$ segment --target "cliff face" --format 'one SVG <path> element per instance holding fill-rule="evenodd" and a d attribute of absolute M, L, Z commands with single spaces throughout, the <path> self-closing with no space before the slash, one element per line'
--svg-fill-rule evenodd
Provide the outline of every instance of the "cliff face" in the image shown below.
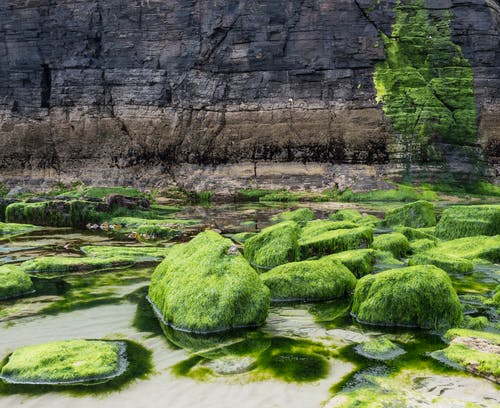
<path fill-rule="evenodd" d="M 373 76 L 376 64 L 387 59 L 380 33 L 390 34 L 395 18 L 395 1 L 355 0 L 234 0 L 5 0 L 0 5 L 0 165 L 6 174 L 17 169 L 43 169 L 60 172 L 159 165 L 168 168 L 180 163 L 207 165 L 262 161 L 382 164 L 393 161 L 394 151 L 390 124 L 376 98 Z M 496 0 L 433 0 L 426 3 L 432 17 L 449 10 L 452 16 L 452 37 L 472 66 L 479 128 L 479 143 L 485 147 L 493 161 L 499 157 L 500 99 L 500 5 Z"/>

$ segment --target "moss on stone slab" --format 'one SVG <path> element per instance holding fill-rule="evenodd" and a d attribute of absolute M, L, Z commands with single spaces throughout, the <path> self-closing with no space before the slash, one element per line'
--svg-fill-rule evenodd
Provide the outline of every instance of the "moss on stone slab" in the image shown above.
<path fill-rule="evenodd" d="M 457 295 L 448 276 L 443 270 L 431 265 L 422 265 L 384 271 L 375 275 L 368 275 L 360 279 L 355 289 L 352 313 L 358 321 L 363 323 L 393 326 L 403 326 L 427 328 L 448 328 L 460 324 L 462 317 L 462 309 Z"/>
<path fill-rule="evenodd" d="M 314 213 L 311 209 L 305 208 L 300 208 L 293 211 L 288 211 L 277 214 L 270 219 L 274 222 L 293 221 L 301 224 L 305 224 L 305 223 L 314 219 Z"/>
<path fill-rule="evenodd" d="M 11 223 L 6 223 L 0 222 L 0 238 L 4 238 L 1 236 L 10 235 L 8 236 L 17 235 L 28 233 L 36 230 L 40 228 L 34 225 L 27 224 Z"/>
<path fill-rule="evenodd" d="M 500 234 L 500 205 L 474 205 L 472 206 L 457 206 L 451 207 L 445 210 L 436 228 L 436 236 L 441 239 L 448 240 L 465 237 L 482 235 L 491 236 Z"/>
<path fill-rule="evenodd" d="M 418 239 L 411 242 L 410 243 L 410 252 L 414 254 L 415 254 L 427 251 L 435 247 L 436 247 L 436 243 L 434 240 L 428 239 Z"/>
<path fill-rule="evenodd" d="M 436 225 L 436 219 L 434 211 L 434 205 L 427 201 L 421 200 L 387 211 L 385 216 L 384 223 L 390 226 L 400 225 L 408 227 L 417 228 L 431 227 Z"/>
<path fill-rule="evenodd" d="M 447 241 L 440 242 L 436 247 L 429 250 L 426 253 L 438 255 L 443 254 L 454 257 L 468 259 L 473 261 L 479 259 L 480 259 L 492 262 L 500 262 L 500 235 L 494 236 L 478 236 L 468 237 Z"/>
<path fill-rule="evenodd" d="M 126 367 L 126 363 L 123 362 L 124 344 L 119 342 L 88 340 L 66 340 L 25 347 L 16 350 L 9 357 L 7 362 L 1 369 L 0 376 L 5 381 L 13 383 L 42 384 L 66 384 L 92 382 L 112 377 L 120 374 Z"/>
<path fill-rule="evenodd" d="M 232 242 L 213 231 L 206 231 L 199 234 L 188 243 L 174 246 L 165 259 L 156 269 L 152 276 L 149 295 L 165 323 L 179 329 L 195 332 L 211 332 L 228 330 L 234 328 L 261 325 L 267 316 L 270 299 L 269 289 L 264 285 L 248 262 L 238 251 Z M 293 228 L 293 224 L 288 227 Z"/>
<path fill-rule="evenodd" d="M 350 229 L 359 227 L 360 226 L 350 221 L 339 221 L 319 220 L 315 220 L 307 223 L 302 229 L 300 235 L 300 239 L 303 240 L 313 239 L 323 233 L 330 231 L 341 229 Z"/>
<path fill-rule="evenodd" d="M 35 289 L 29 276 L 19 268 L 16 266 L 4 265 L 0 267 L 0 300 L 6 299 L 23 295 L 31 292 Z"/>
<path fill-rule="evenodd" d="M 334 213 L 329 215 L 328 218 L 333 221 L 347 221 L 355 223 L 359 221 L 363 218 L 362 214 L 358 211 L 353 209 L 341 209 Z"/>
<path fill-rule="evenodd" d="M 20 267 L 24 272 L 32 274 L 43 273 L 70 272 L 86 271 L 121 267 L 132 266 L 134 265 L 134 260 L 129 257 L 119 257 L 121 256 L 103 258 L 83 257 L 53 256 L 48 256 L 46 257 L 41 257 L 23 262 Z"/>
<path fill-rule="evenodd" d="M 304 259 L 315 256 L 322 256 L 344 251 L 368 247 L 373 242 L 373 229 L 370 227 L 360 227 L 356 228 L 328 230 L 315 236 L 311 234 L 306 236 L 304 234 L 299 241 L 300 257 Z"/>
<path fill-rule="evenodd" d="M 369 340 L 360 344 L 355 347 L 356 352 L 361 355 L 367 358 L 375 360 L 391 360 L 405 353 L 403 349 L 399 347 L 385 337 L 377 337 L 377 338 Z"/>
<path fill-rule="evenodd" d="M 361 277 L 370 273 L 373 265 L 375 261 L 375 254 L 373 249 L 360 249 L 356 250 L 345 251 L 330 255 L 328 255 L 328 259 L 338 260 L 352 272 L 357 278 Z"/>
<path fill-rule="evenodd" d="M 299 227 L 295 222 L 287 221 L 272 226 L 264 229 L 261 232 L 244 242 L 244 255 L 251 265 L 261 271 L 269 270 L 279 265 L 298 260 L 298 233 Z"/>
<path fill-rule="evenodd" d="M 161 261 L 166 255 L 169 249 L 166 247 L 144 246 L 123 246 L 101 245 L 87 245 L 80 248 L 83 253 L 89 257 L 102 258 L 120 257 L 133 259 L 135 261 Z"/>
<path fill-rule="evenodd" d="M 375 237 L 372 244 L 374 249 L 382 251 L 390 251 L 396 258 L 400 258 L 406 255 L 410 248 L 410 245 L 408 240 L 403 234 L 396 232 L 393 233 L 383 234 Z"/>
<path fill-rule="evenodd" d="M 414 228 L 398 225 L 394 227 L 394 231 L 401 233 L 406 236 L 409 241 L 419 240 L 421 239 L 436 240 L 435 233 L 435 227 L 423 228 Z"/>
<path fill-rule="evenodd" d="M 448 255 L 442 253 L 438 253 L 422 252 L 424 253 L 419 253 L 411 257 L 408 262 L 408 266 L 421 265 L 434 265 L 444 270 L 449 273 L 458 274 L 463 274 L 472 272 L 474 269 L 473 263 L 469 260 Z"/>
<path fill-rule="evenodd" d="M 279 266 L 266 273 L 262 274 L 261 278 L 264 283 L 270 290 L 272 301 L 318 301 L 341 297 L 354 288 L 356 281 L 355 276 L 341 263 L 328 257 L 319 260 L 294 262 Z"/>

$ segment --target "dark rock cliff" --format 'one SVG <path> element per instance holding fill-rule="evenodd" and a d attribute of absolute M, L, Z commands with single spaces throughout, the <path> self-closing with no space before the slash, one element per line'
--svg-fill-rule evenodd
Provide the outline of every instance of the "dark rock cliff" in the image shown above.
<path fill-rule="evenodd" d="M 385 51 L 379 33 L 391 33 L 396 1 L 356 0 L 233 0 L 3 0 L 0 4 L 0 165 L 4 177 L 24 171 L 58 174 L 78 170 L 81 178 L 99 170 L 157 166 L 167 172 L 180 163 L 199 165 L 223 165 L 228 163 L 277 161 L 282 162 L 382 165 L 394 160 L 390 125 L 376 99 L 373 75 L 375 63 L 385 59 Z M 494 0 L 427 0 L 427 7 L 437 14 L 448 9 L 453 15 L 452 35 L 473 68 L 479 129 L 478 144 L 485 148 L 492 163 L 499 159 L 500 122 L 500 3 Z"/>

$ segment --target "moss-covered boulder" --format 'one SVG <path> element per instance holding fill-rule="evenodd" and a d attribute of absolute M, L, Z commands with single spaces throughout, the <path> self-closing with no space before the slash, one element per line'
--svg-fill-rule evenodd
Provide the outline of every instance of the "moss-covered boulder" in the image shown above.
<path fill-rule="evenodd" d="M 361 355 L 367 358 L 375 360 L 391 360 L 401 355 L 406 353 L 403 349 L 399 347 L 385 337 L 377 337 L 377 338 L 369 340 L 360 344 L 355 347 L 356 352 Z"/>
<path fill-rule="evenodd" d="M 251 265 L 261 271 L 269 270 L 279 265 L 297 260 L 299 255 L 298 248 L 298 235 L 299 227 L 295 222 L 287 221 L 264 229 L 258 234 L 245 241 L 244 246 L 244 255 Z"/>
<path fill-rule="evenodd" d="M 9 383 L 28 384 L 73 384 L 100 381 L 118 376 L 125 371 L 127 365 L 126 356 L 126 347 L 125 342 L 88 340 L 66 340 L 19 348 L 9 356 L 7 362 L 0 370 L 0 378 Z"/>
<path fill-rule="evenodd" d="M 33 284 L 29 276 L 19 268 L 15 266 L 5 265 L 0 266 L 0 300 L 11 298 L 27 294 L 34 290 Z"/>
<path fill-rule="evenodd" d="M 425 253 L 436 255 L 444 254 L 451 257 L 468 259 L 473 261 L 478 259 L 493 262 L 500 262 L 500 235 L 494 236 L 478 236 L 468 237 L 447 241 L 440 242 L 436 247 L 429 250 Z"/>
<path fill-rule="evenodd" d="M 269 289 L 264 285 L 255 271 L 237 249 L 231 241 L 212 231 L 206 231 L 199 234 L 188 243 L 174 246 L 165 259 L 156 269 L 152 276 L 149 292 L 149 297 L 165 323 L 179 329 L 195 332 L 212 332 L 228 330 L 234 328 L 261 325 L 267 316 L 270 299 Z"/>
<path fill-rule="evenodd" d="M 317 235 L 303 233 L 299 241 L 300 259 L 306 259 L 315 256 L 322 256 L 344 251 L 369 247 L 373 240 L 373 229 L 370 227 L 356 227 L 358 228 L 340 229 L 328 230 Z"/>
<path fill-rule="evenodd" d="M 350 229 L 359 227 L 360 226 L 350 221 L 340 221 L 318 220 L 313 220 L 315 221 L 308 222 L 302 229 L 300 233 L 300 238 L 305 240 L 316 237 L 321 234 L 326 232 L 341 229 Z"/>
<path fill-rule="evenodd" d="M 423 238 L 425 239 L 417 239 L 411 242 L 410 243 L 410 252 L 414 254 L 415 254 L 427 251 L 435 247 L 436 247 L 436 242 L 433 240 Z"/>
<path fill-rule="evenodd" d="M 489 236 L 500 234 L 500 205 L 473 205 L 471 206 L 457 206 L 451 207 L 445 210 L 436 228 L 436 236 L 441 239 L 450 240 L 465 237 L 482 235 Z"/>
<path fill-rule="evenodd" d="M 384 222 L 387 225 L 391 226 L 396 225 L 400 225 L 415 228 L 431 227 L 436 225 L 436 218 L 434 210 L 434 206 L 432 203 L 422 200 L 420 200 L 391 210 L 387 211 Z"/>
<path fill-rule="evenodd" d="M 473 263 L 469 260 L 440 253 L 423 252 L 415 255 L 409 259 L 408 264 L 409 266 L 420 265 L 434 265 L 444 270 L 449 273 L 456 274 L 461 274 L 473 272 L 474 267 Z"/>
<path fill-rule="evenodd" d="M 500 335 L 496 333 L 490 333 L 465 329 L 452 329 L 446 333 L 445 338 L 450 342 L 448 347 L 442 350 L 432 352 L 431 356 L 439 361 L 451 366 L 455 368 L 459 368 L 486 378 L 500 384 Z"/>
<path fill-rule="evenodd" d="M 279 266 L 266 273 L 262 274 L 261 278 L 265 285 L 270 289 L 272 301 L 317 301 L 330 299 L 343 296 L 349 291 L 353 289 L 356 283 L 356 277 L 341 263 L 328 257 L 324 257 L 319 260 L 310 261 L 294 262 Z"/>
<path fill-rule="evenodd" d="M 375 254 L 373 249 L 359 249 L 355 250 L 345 251 L 330 255 L 328 255 L 328 258 L 339 261 L 351 271 L 358 278 L 370 273 L 373 265 L 375 262 Z"/>
<path fill-rule="evenodd" d="M 457 295 L 448 276 L 443 270 L 431 265 L 416 266 L 389 270 L 373 275 L 368 275 L 360 279 L 355 289 L 352 313 L 358 321 L 369 324 L 427 328 L 448 328 L 460 324 L 462 317 L 462 309 Z"/>
<path fill-rule="evenodd" d="M 393 233 L 383 234 L 375 237 L 373 241 L 373 248 L 377 250 L 384 251 L 389 251 L 397 258 L 405 256 L 410 249 L 410 245 L 408 240 L 403 234 L 396 232 Z"/>
<path fill-rule="evenodd" d="M 435 227 L 421 228 L 415 228 L 407 227 L 399 225 L 394 226 L 394 231 L 401 233 L 406 236 L 409 241 L 412 241 L 422 239 L 436 240 L 435 233 Z"/>
<path fill-rule="evenodd" d="M 274 222 L 293 221 L 301 224 L 305 224 L 305 223 L 314 219 L 314 213 L 311 209 L 305 208 L 300 208 L 293 211 L 288 211 L 277 214 L 270 219 Z"/>

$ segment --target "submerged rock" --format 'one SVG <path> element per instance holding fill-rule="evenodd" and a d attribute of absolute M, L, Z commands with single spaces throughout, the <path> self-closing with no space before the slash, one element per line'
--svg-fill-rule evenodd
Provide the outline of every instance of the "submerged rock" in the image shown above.
<path fill-rule="evenodd" d="M 174 246 L 165 259 L 156 269 L 152 277 L 149 292 L 149 297 L 160 313 L 165 323 L 182 330 L 197 332 L 211 332 L 222 331 L 240 327 L 261 325 L 266 320 L 270 299 L 269 290 L 261 281 L 246 259 L 240 254 L 228 253 L 233 246 L 231 241 L 212 231 L 206 231 L 199 234 L 188 243 Z"/>
<path fill-rule="evenodd" d="M 125 342 L 88 340 L 66 340 L 19 348 L 9 356 L 7 363 L 1 368 L 0 377 L 7 382 L 17 384 L 50 384 L 55 385 L 74 384 L 99 381 L 116 377 L 122 374 L 127 366 Z"/>
<path fill-rule="evenodd" d="M 436 228 L 436 237 L 447 240 L 480 235 L 489 236 L 500 234 L 500 205 L 475 205 L 471 206 L 456 206 L 448 208 L 444 211 Z"/>
<path fill-rule="evenodd" d="M 389 251 L 397 258 L 404 257 L 410 249 L 410 245 L 408 240 L 403 234 L 396 232 L 393 233 L 383 234 L 375 237 L 373 241 L 373 248 L 377 250 L 384 251 Z"/>
<path fill-rule="evenodd" d="M 339 261 L 351 271 L 358 278 L 370 273 L 373 265 L 375 261 L 375 253 L 373 249 L 360 249 L 354 250 L 340 252 L 336 254 L 328 255 L 328 258 Z"/>
<path fill-rule="evenodd" d="M 436 219 L 434 211 L 434 205 L 424 200 L 421 200 L 387 211 L 385 218 L 385 224 L 390 226 L 395 225 L 400 225 L 414 228 L 431 227 L 436 225 Z"/>
<path fill-rule="evenodd" d="M 328 257 L 319 260 L 311 261 L 294 262 L 279 266 L 266 273 L 262 274 L 261 278 L 265 285 L 269 287 L 272 301 L 317 301 L 330 299 L 346 295 L 348 291 L 352 290 L 356 284 L 356 277 L 341 263 Z"/>
<path fill-rule="evenodd" d="M 245 241 L 244 248 L 244 254 L 246 259 L 255 267 L 261 270 L 269 270 L 279 265 L 298 260 L 298 225 L 294 222 L 289 221 L 280 223 L 264 229 L 258 234 Z"/>
<path fill-rule="evenodd" d="M 391 360 L 401 355 L 406 353 L 404 350 L 396 345 L 388 339 L 384 337 L 377 337 L 379 338 L 372 339 L 362 343 L 355 347 L 356 352 L 361 355 L 367 358 L 375 360 Z"/>
<path fill-rule="evenodd" d="M 14 266 L 2 265 L 0 268 L 0 300 L 6 299 L 23 295 L 30 293 L 34 290 L 33 284 L 29 276 L 18 267 Z"/>
<path fill-rule="evenodd" d="M 457 295 L 448 276 L 443 270 L 431 265 L 416 266 L 389 270 L 373 275 L 368 275 L 360 279 L 355 289 L 352 313 L 358 321 L 363 323 L 394 326 L 403 326 L 427 328 L 448 328 L 458 325 L 462 318 L 462 309 Z"/>

